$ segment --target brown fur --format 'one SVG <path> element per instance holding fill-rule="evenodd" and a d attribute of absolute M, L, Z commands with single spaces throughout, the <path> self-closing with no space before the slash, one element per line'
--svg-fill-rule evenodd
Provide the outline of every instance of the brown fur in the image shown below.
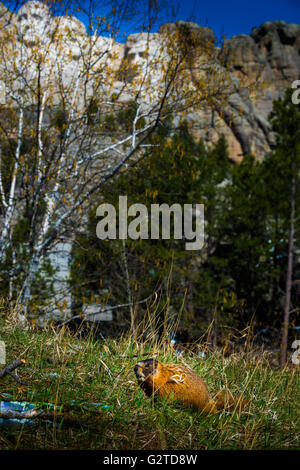
<path fill-rule="evenodd" d="M 231 409 L 236 408 L 240 411 L 243 406 L 247 403 L 247 400 L 235 399 L 232 397 L 231 393 L 222 391 L 217 394 L 214 400 L 210 396 L 208 389 L 204 381 L 193 370 L 186 366 L 177 364 L 163 364 L 154 359 L 148 359 L 137 363 L 134 369 L 139 384 L 148 397 L 153 396 L 161 398 L 166 398 L 172 401 L 178 401 L 187 406 L 194 407 L 208 413 L 215 413 L 220 409 Z"/>

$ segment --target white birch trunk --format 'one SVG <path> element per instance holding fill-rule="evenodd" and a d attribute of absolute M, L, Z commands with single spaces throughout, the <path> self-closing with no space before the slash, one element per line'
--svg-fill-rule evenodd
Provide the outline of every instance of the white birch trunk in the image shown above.
<path fill-rule="evenodd" d="M 19 113 L 18 136 L 17 142 L 17 146 L 15 154 L 15 160 L 10 189 L 10 191 L 6 207 L 3 227 L 2 232 L 0 239 L 0 259 L 2 260 L 9 242 L 9 238 L 10 228 L 12 218 L 15 205 L 15 198 L 16 182 L 18 173 L 19 165 L 20 151 L 22 142 L 23 130 L 23 121 L 24 115 L 23 106 L 21 105 Z"/>

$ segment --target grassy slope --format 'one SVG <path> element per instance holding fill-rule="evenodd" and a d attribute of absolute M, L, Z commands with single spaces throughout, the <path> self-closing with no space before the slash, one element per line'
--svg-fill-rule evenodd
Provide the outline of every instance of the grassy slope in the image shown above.
<path fill-rule="evenodd" d="M 61 410 L 68 418 L 76 421 L 78 426 L 54 426 L 50 423 L 41 422 L 31 428 L 6 429 L 0 427 L 0 449 L 198 449 L 299 449 L 299 366 L 288 368 L 284 371 L 271 369 L 263 359 L 251 359 L 245 354 L 224 359 L 217 354 L 205 360 L 185 355 L 184 362 L 197 371 L 203 378 L 212 392 L 227 386 L 234 393 L 242 393 L 251 400 L 250 410 L 241 414 L 223 412 L 213 416 L 205 416 L 198 411 L 185 408 L 177 404 L 157 403 L 143 395 L 136 382 L 133 367 L 147 349 L 132 343 L 130 339 L 103 342 L 76 339 L 64 331 L 58 334 L 52 331 L 39 333 L 12 326 L 0 319 L 0 338 L 6 342 L 7 352 L 7 365 L 25 353 L 26 365 L 18 370 L 19 376 L 24 380 L 32 382 L 31 386 L 20 386 L 8 376 L 0 382 L 0 399 L 3 392 L 11 394 L 14 400 L 63 405 Z M 180 362 L 172 350 L 153 350 L 161 361 Z M 86 404 L 94 402 L 106 404 L 111 408 L 102 410 L 100 406 L 92 407 Z"/>

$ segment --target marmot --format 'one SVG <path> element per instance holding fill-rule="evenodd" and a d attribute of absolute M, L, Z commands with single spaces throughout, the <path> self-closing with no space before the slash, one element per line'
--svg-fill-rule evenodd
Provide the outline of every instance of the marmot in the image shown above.
<path fill-rule="evenodd" d="M 139 384 L 148 397 L 152 396 L 162 398 L 167 398 L 173 401 L 177 401 L 187 406 L 194 407 L 208 413 L 215 413 L 221 409 L 232 409 L 236 408 L 240 411 L 248 401 L 240 398 L 234 399 L 230 392 L 220 391 L 213 400 L 210 395 L 207 386 L 200 376 L 187 366 L 176 364 L 163 364 L 152 358 L 138 362 L 134 368 Z"/>

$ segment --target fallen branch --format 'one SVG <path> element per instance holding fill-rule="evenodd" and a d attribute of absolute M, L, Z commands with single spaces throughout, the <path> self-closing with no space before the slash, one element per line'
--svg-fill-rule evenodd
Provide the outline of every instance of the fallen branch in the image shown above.
<path fill-rule="evenodd" d="M 66 415 L 59 413 L 60 414 L 52 413 L 47 413 L 41 410 L 30 410 L 22 412 L 15 411 L 9 410 L 0 411 L 0 418 L 4 419 L 13 420 L 26 420 L 31 421 L 32 424 L 39 425 L 45 424 L 47 422 L 54 425 L 58 427 L 62 426 L 67 427 L 82 428 L 80 427 L 90 428 L 90 426 L 94 426 L 94 422 L 91 425 L 87 422 L 80 422 L 79 420 L 70 418 Z M 94 430 L 98 430 L 95 427 Z"/>
<path fill-rule="evenodd" d="M 34 418 L 38 416 L 41 416 L 42 412 L 41 411 L 31 410 L 22 412 L 9 410 L 3 410 L 1 411 L 0 412 L 0 418 L 7 419 L 29 419 Z"/>
<path fill-rule="evenodd" d="M 6 375 L 10 375 L 15 381 L 21 385 L 30 385 L 27 383 L 22 381 L 17 375 L 12 373 L 16 368 L 24 364 L 25 364 L 26 361 L 23 359 L 19 359 L 11 364 L 0 371 L 0 379 L 6 376 Z"/>
<path fill-rule="evenodd" d="M 117 309 L 124 308 L 129 306 L 133 306 L 145 303 L 149 300 L 155 295 L 155 301 L 157 298 L 157 292 L 153 293 L 146 298 L 142 300 L 136 302 L 132 302 L 125 304 L 121 304 L 114 306 L 112 306 L 106 309 L 100 311 L 99 313 L 104 313 Z M 65 321 L 58 323 L 57 327 L 58 326 L 62 326 L 67 324 L 73 320 L 78 319 L 80 319 L 88 321 L 88 317 L 93 315 L 96 313 L 92 313 L 83 315 L 83 314 L 76 315 Z"/>

